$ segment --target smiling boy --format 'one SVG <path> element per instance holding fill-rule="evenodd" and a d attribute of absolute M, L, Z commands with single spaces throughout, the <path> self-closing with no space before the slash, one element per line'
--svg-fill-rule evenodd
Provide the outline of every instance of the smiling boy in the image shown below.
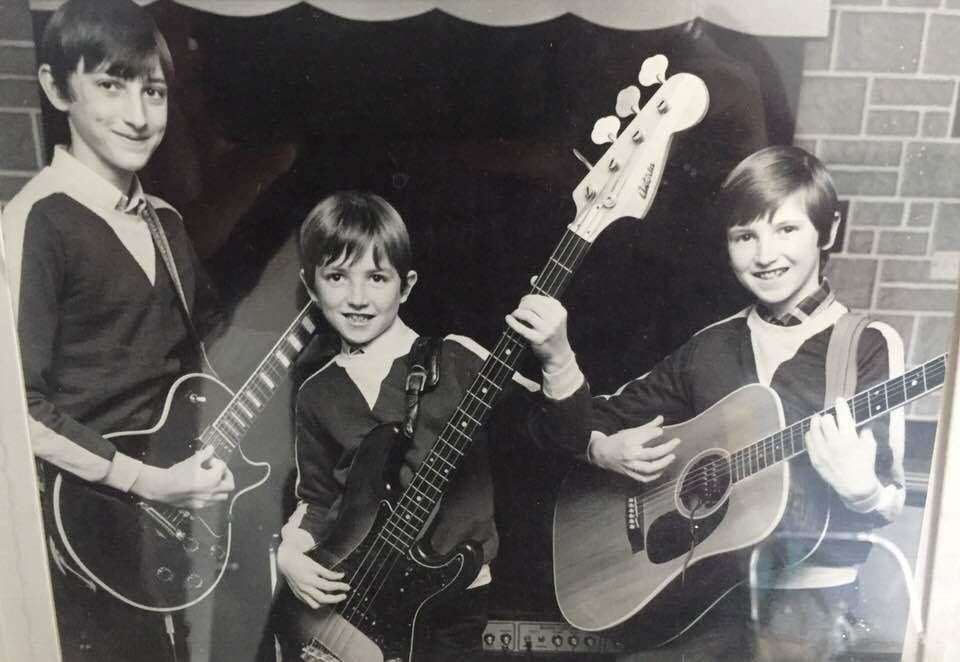
<path fill-rule="evenodd" d="M 310 608 L 346 600 L 351 591 L 342 574 L 330 570 L 305 555 L 315 544 L 324 547 L 341 513 L 348 475 L 354 466 L 362 441 L 378 426 L 407 420 L 411 410 L 406 381 L 417 335 L 398 314 L 417 281 L 406 227 L 397 211 L 380 196 L 362 192 L 340 192 L 327 197 L 310 212 L 301 227 L 300 248 L 305 278 L 324 316 L 337 337 L 333 357 L 320 362 L 300 386 L 296 401 L 297 507 L 282 531 L 277 563 L 293 593 Z M 493 420 L 475 436 L 429 527 L 428 543 L 437 554 L 448 554 L 457 544 L 471 540 L 482 550 L 483 564 L 464 596 L 417 620 L 416 662 L 467 660 L 479 652 L 487 615 L 487 594 L 491 576 L 489 564 L 496 556 L 499 540 L 494 520 L 493 487 L 487 450 Z M 403 454 L 398 480 L 405 487 L 456 408 L 487 354 L 470 338 L 449 335 L 442 339 L 434 359 L 424 361 L 437 366 L 435 386 L 424 391 L 416 407 L 415 434 Z"/>
<path fill-rule="evenodd" d="M 176 377 L 199 366 L 200 349 L 188 329 L 176 285 L 153 241 L 150 222 L 165 236 L 194 324 L 202 334 L 215 322 L 214 294 L 204 277 L 177 212 L 161 200 L 145 194 L 135 173 L 145 166 L 163 138 L 167 120 L 167 94 L 174 68 L 165 42 L 148 13 L 130 0 L 69 0 L 52 15 L 42 37 L 38 78 L 47 100 L 67 118 L 71 143 L 55 148 L 52 163 L 33 178 L 3 211 L 3 229 L 16 312 L 33 450 L 47 470 L 68 472 L 79 479 L 169 504 L 197 507 L 227 498 L 234 481 L 224 462 L 200 453 L 167 469 L 143 464 L 121 438 L 104 438 L 105 433 L 148 428 L 158 420 L 166 391 Z M 160 615 L 137 610 L 102 592 L 81 574 L 51 537 L 52 574 L 64 660 L 171 660 L 172 621 Z"/>
<path fill-rule="evenodd" d="M 566 313 L 557 301 L 529 295 L 507 319 L 509 326 L 528 339 L 543 364 L 543 407 L 532 427 L 538 437 L 557 440 L 569 449 L 584 452 L 593 464 L 647 482 L 655 481 L 676 457 L 672 452 L 683 439 L 661 440 L 662 424 L 676 424 L 696 416 L 744 384 L 761 382 L 778 393 L 787 425 L 824 409 L 827 347 L 836 322 L 847 312 L 821 274 L 822 261 L 836 238 L 839 222 L 836 193 L 831 178 L 818 159 L 795 147 L 774 146 L 748 156 L 728 175 L 718 200 L 731 268 L 739 282 L 757 298 L 753 305 L 698 332 L 645 375 L 624 385 L 612 395 L 592 397 L 566 336 Z M 815 489 L 828 489 L 832 500 L 830 531 L 850 532 L 889 523 L 904 506 L 903 417 L 899 410 L 857 433 L 846 405 L 840 404 L 837 417 L 815 418 L 806 441 L 813 469 L 794 461 L 795 473 Z M 869 551 L 861 546 L 826 542 L 805 563 L 782 573 L 775 583 L 765 622 L 791 622 L 785 637 L 805 637 L 802 659 L 824 659 L 815 650 L 828 651 L 835 620 L 854 612 L 858 601 L 857 570 Z M 722 610 L 725 622 L 708 616 L 683 648 L 686 659 L 747 659 L 745 593 L 738 608 Z M 857 391 L 903 372 L 902 341 L 888 325 L 873 320 L 864 331 L 857 346 Z M 636 659 L 673 659 L 667 651 L 662 656 Z M 778 659 L 792 659 L 781 650 Z"/>

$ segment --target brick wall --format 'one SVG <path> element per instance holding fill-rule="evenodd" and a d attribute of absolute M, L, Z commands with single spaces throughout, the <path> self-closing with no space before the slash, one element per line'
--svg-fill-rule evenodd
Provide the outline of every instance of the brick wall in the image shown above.
<path fill-rule="evenodd" d="M 856 309 L 868 311 L 897 328 L 905 340 L 907 365 L 912 366 L 945 351 L 951 333 L 960 254 L 960 139 L 954 138 L 960 61 L 960 0 L 833 0 L 829 37 L 808 42 L 798 113 L 796 143 L 816 153 L 833 172 L 841 197 L 850 203 L 841 252 L 832 256 L 828 274 L 844 299 Z M 939 410 L 939 398 L 931 396 L 912 404 L 911 419 L 933 419 Z"/>
<path fill-rule="evenodd" d="M 0 203 L 8 201 L 42 164 L 39 93 L 36 83 L 36 72 L 33 31 L 27 0 L 3 0 L 0 4 Z"/>

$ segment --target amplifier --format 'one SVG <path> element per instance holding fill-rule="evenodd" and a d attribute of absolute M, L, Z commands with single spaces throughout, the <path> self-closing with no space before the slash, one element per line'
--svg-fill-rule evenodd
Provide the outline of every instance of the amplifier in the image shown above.
<path fill-rule="evenodd" d="M 590 654 L 613 654 L 624 650 L 621 643 L 598 634 L 579 630 L 563 622 L 503 620 L 489 620 L 483 636 L 483 651 L 521 655 Z"/>

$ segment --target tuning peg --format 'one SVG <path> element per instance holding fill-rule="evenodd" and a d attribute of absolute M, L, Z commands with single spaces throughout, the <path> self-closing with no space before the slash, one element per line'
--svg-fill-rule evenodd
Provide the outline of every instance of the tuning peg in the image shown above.
<path fill-rule="evenodd" d="M 595 123 L 591 135 L 591 139 L 595 144 L 600 145 L 610 142 L 615 142 L 620 129 L 620 121 L 617 117 L 611 116 L 607 116 L 600 119 Z"/>
<path fill-rule="evenodd" d="M 648 87 L 658 83 L 663 84 L 666 79 L 666 72 L 668 65 L 668 60 L 666 56 L 660 54 L 647 58 L 643 63 L 638 78 L 641 85 Z"/>
<path fill-rule="evenodd" d="M 619 117 L 624 118 L 639 112 L 639 103 L 641 96 L 640 89 L 632 85 L 623 89 L 618 93 L 616 105 L 616 113 Z"/>
<path fill-rule="evenodd" d="M 592 170 L 594 166 L 585 156 L 576 149 L 572 149 L 572 152 L 575 158 L 579 161 L 586 167 L 588 171 Z"/>

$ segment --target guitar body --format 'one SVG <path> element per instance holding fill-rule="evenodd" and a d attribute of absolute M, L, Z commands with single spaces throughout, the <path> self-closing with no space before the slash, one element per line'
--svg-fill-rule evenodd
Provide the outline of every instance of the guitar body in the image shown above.
<path fill-rule="evenodd" d="M 147 611 L 170 612 L 195 604 L 214 589 L 226 568 L 231 546 L 231 516 L 236 498 L 263 483 L 269 475 L 269 464 L 252 462 L 240 452 L 232 455 L 229 464 L 238 488 L 226 502 L 194 511 L 152 502 L 110 488 L 82 481 L 63 471 L 54 480 L 52 496 L 54 520 L 64 551 L 94 583 L 122 601 Z M 194 454 L 198 438 L 231 400 L 232 392 L 220 381 L 203 373 L 180 376 L 168 393 L 159 423 L 148 430 L 107 434 L 108 438 L 123 439 L 124 452 L 154 466 L 168 467 Z"/>
<path fill-rule="evenodd" d="M 314 660 L 356 662 L 414 662 L 418 617 L 464 590 L 474 579 L 482 564 L 480 548 L 466 542 L 445 556 L 432 555 L 422 542 L 406 552 L 392 554 L 381 563 L 371 563 L 369 559 L 385 546 L 380 536 L 398 495 L 396 474 L 402 449 L 398 426 L 386 425 L 372 430 L 358 450 L 349 473 L 339 517 L 327 536 L 309 555 L 321 565 L 345 573 L 347 582 L 357 586 L 352 578 L 359 573 L 377 573 L 376 589 L 360 595 L 352 591 L 343 603 L 312 609 L 298 599 L 284 583 L 278 594 L 271 615 L 272 627 L 280 643 L 284 660 Z"/>
<path fill-rule="evenodd" d="M 791 472 L 813 470 L 783 462 L 732 484 L 726 471 L 710 471 L 709 467 L 726 467 L 730 454 L 743 446 L 743 439 L 758 439 L 783 428 L 783 413 L 777 394 L 765 386 L 754 384 L 739 389 L 687 423 L 665 427 L 663 439 L 681 438 L 674 462 L 657 481 L 645 485 L 631 479 L 585 465 L 577 467 L 564 480 L 555 510 L 553 547 L 556 596 L 563 615 L 573 626 L 590 632 L 618 627 L 623 639 L 638 647 L 658 646 L 682 633 L 730 589 L 745 579 L 751 548 L 776 532 L 800 535 L 777 551 L 781 565 L 799 562 L 814 550 L 828 520 L 829 508 L 826 499 L 809 500 L 791 487 Z"/>

